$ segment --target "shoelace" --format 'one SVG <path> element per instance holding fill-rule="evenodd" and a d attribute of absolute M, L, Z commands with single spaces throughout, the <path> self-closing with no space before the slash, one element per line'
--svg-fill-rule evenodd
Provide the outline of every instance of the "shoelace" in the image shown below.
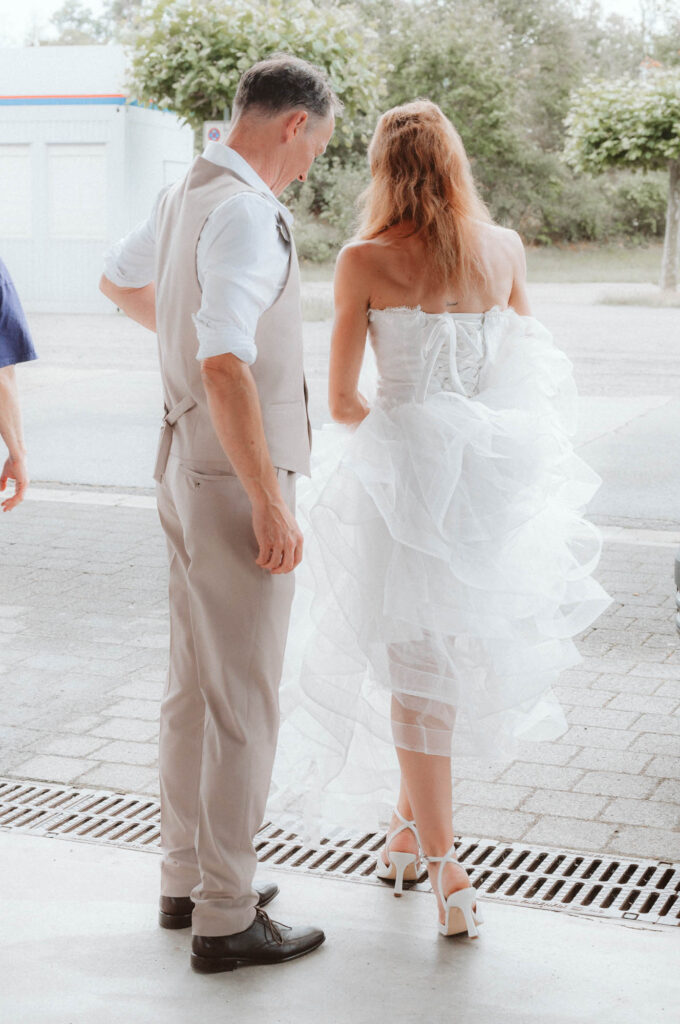
<path fill-rule="evenodd" d="M 270 918 L 266 911 L 261 908 L 256 908 L 256 917 L 260 919 L 264 927 L 265 935 L 269 932 L 273 941 L 280 945 L 285 941 L 284 937 L 279 929 L 283 928 L 287 928 L 287 926 Z"/>

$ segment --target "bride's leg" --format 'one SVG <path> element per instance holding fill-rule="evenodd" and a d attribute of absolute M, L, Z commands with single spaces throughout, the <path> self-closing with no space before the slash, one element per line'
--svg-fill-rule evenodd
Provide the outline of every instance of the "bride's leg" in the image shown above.
<path fill-rule="evenodd" d="M 390 844 L 390 850 L 394 852 L 402 852 L 419 854 L 419 849 L 417 841 L 411 830 L 403 829 L 392 840 Z M 400 783 L 400 791 L 396 806 L 402 817 L 409 821 L 414 821 L 414 815 L 408 797 L 403 777 Z M 398 830 L 402 823 L 395 812 L 390 822 L 388 833 Z M 381 856 L 386 864 L 388 863 L 386 847 L 383 847 Z"/>
<path fill-rule="evenodd" d="M 450 738 L 455 718 L 455 709 L 442 705 L 438 707 L 432 702 L 425 703 L 395 694 L 392 699 L 391 713 L 395 747 L 401 770 L 401 787 L 400 798 L 409 808 L 418 830 L 423 854 L 430 856 L 443 856 L 450 850 L 454 840 L 452 820 L 452 776 L 450 756 L 431 754 L 409 749 L 402 743 L 422 741 L 423 731 L 431 737 L 437 736 L 436 742 L 443 749 L 450 749 Z M 464 867 L 449 863 L 444 866 L 443 886 L 446 895 L 471 884 Z M 433 889 L 438 894 L 437 877 L 439 864 L 427 865 Z M 440 920 L 444 921 L 444 910 L 439 904 Z"/>
<path fill-rule="evenodd" d="M 396 747 L 402 774 L 402 783 L 405 787 L 419 833 L 423 853 L 429 856 L 444 856 L 453 845 L 451 763 L 448 757 L 426 754 Z M 447 863 L 444 868 L 443 888 L 446 895 L 470 885 L 470 879 L 462 865 Z M 437 878 L 439 864 L 427 865 L 434 892 L 437 893 Z M 444 922 L 444 910 L 438 899 L 440 921 Z"/>

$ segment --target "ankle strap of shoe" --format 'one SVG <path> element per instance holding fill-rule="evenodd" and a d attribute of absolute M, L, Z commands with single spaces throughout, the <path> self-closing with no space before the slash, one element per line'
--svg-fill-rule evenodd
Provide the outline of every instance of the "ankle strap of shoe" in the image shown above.
<path fill-rule="evenodd" d="M 439 869 L 437 875 L 437 885 L 442 903 L 445 903 L 442 880 L 444 867 L 446 863 L 457 863 L 455 841 L 444 856 L 430 856 L 423 854 L 424 860 L 428 863 L 439 863 Z"/>
<path fill-rule="evenodd" d="M 388 847 L 391 842 L 397 835 L 406 830 L 412 831 L 420 848 L 421 844 L 415 821 L 409 821 L 395 808 L 394 812 L 400 822 L 400 824 L 386 836 L 386 847 Z"/>

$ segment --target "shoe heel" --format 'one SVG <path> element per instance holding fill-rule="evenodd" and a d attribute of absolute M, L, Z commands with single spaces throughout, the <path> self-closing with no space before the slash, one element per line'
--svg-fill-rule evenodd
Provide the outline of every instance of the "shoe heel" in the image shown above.
<path fill-rule="evenodd" d="M 204 974 L 208 974 L 232 971 L 236 969 L 239 961 L 223 958 L 203 957 L 193 953 L 191 955 L 191 966 L 194 971 Z"/>
<path fill-rule="evenodd" d="M 473 886 L 451 893 L 447 898 L 445 906 L 445 920 L 444 925 L 440 925 L 441 934 L 448 935 L 460 934 L 465 930 L 470 938 L 477 938 L 479 934 L 477 929 L 473 906 L 477 901 L 477 893 Z"/>
<path fill-rule="evenodd" d="M 185 915 L 169 914 L 159 911 L 158 920 L 160 926 L 166 929 L 183 929 L 191 926 L 192 918 L 191 914 Z"/>
<path fill-rule="evenodd" d="M 410 866 L 415 864 L 417 858 L 414 854 L 402 852 L 392 852 L 387 855 L 394 866 L 396 874 L 394 888 L 394 896 L 399 897 L 403 895 L 403 884 L 406 872 Z M 409 872 L 410 880 L 415 876 L 415 872 Z"/>

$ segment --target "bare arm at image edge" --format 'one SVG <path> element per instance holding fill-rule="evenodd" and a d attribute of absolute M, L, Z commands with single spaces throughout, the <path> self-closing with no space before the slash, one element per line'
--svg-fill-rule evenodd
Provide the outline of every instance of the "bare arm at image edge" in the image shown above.
<path fill-rule="evenodd" d="M 2 501 L 2 508 L 4 512 L 10 511 L 23 500 L 29 481 L 26 464 L 26 453 L 24 443 L 15 367 L 11 365 L 0 368 L 0 434 L 8 448 L 8 457 L 4 463 L 0 477 L 0 491 L 5 492 L 8 480 L 14 480 L 15 492 L 12 496 Z"/>

